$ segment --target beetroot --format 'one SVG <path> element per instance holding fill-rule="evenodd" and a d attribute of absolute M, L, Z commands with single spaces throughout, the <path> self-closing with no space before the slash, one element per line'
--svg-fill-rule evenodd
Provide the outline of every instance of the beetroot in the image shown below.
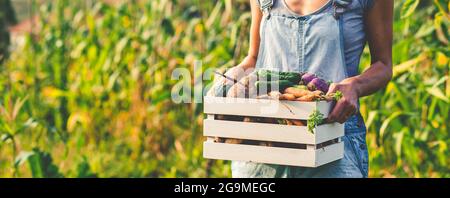
<path fill-rule="evenodd" d="M 308 73 L 304 74 L 302 77 L 302 81 L 304 85 L 306 85 L 312 81 L 313 79 L 317 78 L 314 74 Z"/>
<path fill-rule="evenodd" d="M 319 78 L 316 78 L 314 79 L 308 83 L 307 87 L 312 91 L 319 90 L 325 93 L 327 93 L 329 88 L 329 86 L 327 82 Z"/>

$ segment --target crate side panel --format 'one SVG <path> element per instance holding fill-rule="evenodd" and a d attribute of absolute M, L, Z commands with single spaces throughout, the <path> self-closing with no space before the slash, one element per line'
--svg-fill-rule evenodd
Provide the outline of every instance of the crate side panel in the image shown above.
<path fill-rule="evenodd" d="M 218 137 L 231 138 L 253 140 L 267 141 L 280 142 L 290 143 L 305 144 L 316 144 L 315 135 L 307 131 L 307 127 L 297 126 L 293 126 L 274 124 L 257 123 L 241 122 L 230 121 L 210 120 L 204 120 L 204 136 L 213 137 Z"/>
<path fill-rule="evenodd" d="M 318 126 L 315 130 L 315 144 L 318 144 L 335 139 L 336 139 L 345 135 L 345 129 L 344 124 L 334 123 L 330 124 L 326 124 Z"/>
<path fill-rule="evenodd" d="M 308 151 L 310 150 L 293 149 L 272 147 L 246 145 L 232 144 L 216 143 L 204 142 L 204 158 L 226 160 L 241 161 L 261 163 L 272 164 L 295 166 L 308 167 L 315 167 L 315 150 Z"/>
<path fill-rule="evenodd" d="M 343 158 L 344 156 L 344 142 L 341 142 L 319 149 L 316 150 L 316 165 L 317 167 Z"/>
<path fill-rule="evenodd" d="M 332 104 L 327 102 L 305 102 L 289 101 L 267 100 L 254 99 L 236 98 L 214 97 L 204 97 L 204 114 L 211 114 L 233 115 L 242 116 L 249 116 L 262 117 L 279 118 L 292 119 L 307 120 L 310 114 L 316 109 L 317 109 L 323 114 L 325 118 L 327 117 Z"/>

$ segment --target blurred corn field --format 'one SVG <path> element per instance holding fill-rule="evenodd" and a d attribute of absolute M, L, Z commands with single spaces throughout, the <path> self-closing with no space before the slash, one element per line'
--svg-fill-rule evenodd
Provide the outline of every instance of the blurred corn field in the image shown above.
<path fill-rule="evenodd" d="M 250 19 L 248 0 L 192 1 L 163 0 L 145 1 L 134 0 L 124 1 L 76 1 L 57 0 L 44 3 L 32 2 L 32 11 L 39 16 L 31 34 L 26 34 L 21 45 L 15 47 L 10 56 L 0 67 L 0 177 L 230 177 L 229 162 L 203 160 L 202 155 L 202 104 L 176 104 L 171 101 L 171 89 L 180 82 L 171 79 L 172 71 L 177 68 L 186 68 L 192 71 L 195 60 L 202 60 L 204 68 L 226 68 L 235 65 L 247 54 Z M 428 1 L 406 0 L 396 2 L 395 18 L 394 79 L 384 90 L 373 96 L 362 99 L 362 113 L 367 123 L 371 177 L 450 177 L 450 143 L 449 116 L 450 90 L 449 67 L 449 2 L 442 0 Z M 370 64 L 370 56 L 366 49 L 361 66 L 361 71 Z"/>

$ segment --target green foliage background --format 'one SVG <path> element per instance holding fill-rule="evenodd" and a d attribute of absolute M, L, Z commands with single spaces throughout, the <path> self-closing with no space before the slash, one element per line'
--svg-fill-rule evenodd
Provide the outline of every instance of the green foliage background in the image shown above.
<path fill-rule="evenodd" d="M 227 161 L 208 161 L 202 158 L 202 104 L 175 104 L 170 99 L 172 87 L 180 82 L 171 79 L 172 70 L 179 67 L 193 70 L 194 60 L 202 60 L 204 68 L 218 67 L 225 68 L 236 64 L 244 57 L 248 47 L 248 37 L 250 18 L 248 0 L 192 1 L 163 0 L 145 1 L 132 0 L 113 5 L 98 1 L 70 1 L 58 0 L 34 6 L 34 10 L 40 17 L 32 35 L 26 35 L 24 42 L 13 50 L 9 59 L 0 66 L 0 177 L 230 177 L 230 167 Z M 385 89 L 376 95 L 362 99 L 362 112 L 367 124 L 371 177 L 450 177 L 449 103 L 450 99 L 449 58 L 449 4 L 442 0 L 428 1 L 406 0 L 396 2 L 395 16 L 394 79 Z M 361 71 L 370 64 L 369 52 L 365 50 L 361 66 Z M 193 83 L 187 79 L 183 83 Z"/>

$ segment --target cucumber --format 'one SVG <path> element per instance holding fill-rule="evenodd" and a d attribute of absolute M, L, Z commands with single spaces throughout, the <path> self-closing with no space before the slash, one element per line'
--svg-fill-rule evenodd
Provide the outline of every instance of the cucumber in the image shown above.
<path fill-rule="evenodd" d="M 258 79 L 266 81 L 270 81 L 272 78 L 275 79 L 281 80 L 279 75 L 278 74 L 274 74 L 268 70 L 259 70 L 257 73 Z"/>
<path fill-rule="evenodd" d="M 281 72 L 266 70 L 259 70 L 257 74 L 258 74 L 259 79 L 263 79 L 269 81 L 272 79 L 282 80 L 286 80 L 291 82 L 294 84 L 298 84 L 301 80 L 301 75 L 300 73 L 292 72 Z"/>
<path fill-rule="evenodd" d="M 299 84 L 299 83 L 301 80 L 301 75 L 299 73 L 295 73 L 291 72 L 292 73 L 283 74 L 280 76 L 284 76 L 285 79 L 290 81 L 294 84 Z"/>
<path fill-rule="evenodd" d="M 308 90 L 308 87 L 304 85 L 297 85 L 293 87 L 304 90 Z"/>
<path fill-rule="evenodd" d="M 280 92 L 282 92 L 286 89 L 295 85 L 295 84 L 288 80 L 281 80 L 277 81 L 257 81 L 255 84 L 259 94 L 260 88 L 265 88 L 267 89 L 267 93 L 263 93 L 266 94 L 272 91 L 272 88 L 278 88 Z"/>

